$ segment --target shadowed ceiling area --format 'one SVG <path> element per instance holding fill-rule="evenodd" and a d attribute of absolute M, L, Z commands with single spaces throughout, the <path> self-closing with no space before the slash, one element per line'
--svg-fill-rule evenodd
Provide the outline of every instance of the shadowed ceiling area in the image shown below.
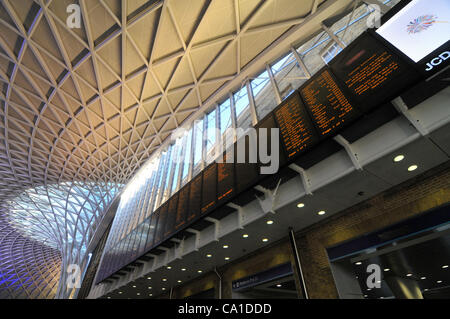
<path fill-rule="evenodd" d="M 25 258 L 20 259 L 17 242 L 32 242 L 31 246 L 43 245 L 45 253 L 35 253 L 33 262 L 49 269 L 65 267 L 70 262 L 86 262 L 84 252 L 106 209 L 118 191 L 179 126 L 196 112 L 212 104 L 223 86 L 240 74 L 241 70 L 290 28 L 303 22 L 325 0 L 170 0 L 166 1 L 124 0 L 0 0 L 0 188 L 0 251 L 4 252 L 0 271 L 10 274 L 8 283 L 1 278 L 1 297 L 46 298 L 66 295 L 56 293 L 56 289 L 36 294 L 22 280 L 23 275 L 17 263 L 27 262 Z M 59 279 L 59 272 L 50 271 L 51 275 L 42 273 L 35 278 Z M 75 13 L 67 7 L 74 4 L 79 8 L 80 18 L 78 28 Z M 17 286 L 20 282 L 23 292 L 11 293 L 12 281 Z M 68 19 L 76 24 L 69 28 Z M 33 268 L 26 268 L 34 277 Z"/>

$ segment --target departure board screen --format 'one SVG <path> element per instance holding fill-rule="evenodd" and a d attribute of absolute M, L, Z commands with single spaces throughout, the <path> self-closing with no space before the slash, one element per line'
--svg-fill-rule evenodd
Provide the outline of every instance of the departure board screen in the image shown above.
<path fill-rule="evenodd" d="M 359 114 L 359 113 L 349 101 L 333 77 L 329 69 L 325 67 L 310 79 L 300 90 L 301 95 L 316 127 L 321 137 L 328 136 L 332 134 L 339 128 L 343 127 L 346 122 L 349 122 Z"/>
<path fill-rule="evenodd" d="M 223 155 L 222 163 L 217 163 L 217 198 L 218 204 L 229 199 L 234 195 L 235 189 L 235 178 L 234 173 L 235 175 L 234 165 L 232 155 L 227 152 Z"/>
<path fill-rule="evenodd" d="M 165 238 L 171 235 L 175 230 L 175 223 L 177 212 L 177 208 L 179 193 L 175 193 L 168 201 L 168 207 L 167 216 L 164 235 Z"/>
<path fill-rule="evenodd" d="M 167 218 L 168 204 L 168 202 L 166 202 L 160 207 L 159 212 L 159 217 L 157 225 L 155 237 L 154 242 L 156 244 L 158 244 L 163 241 L 164 237 L 165 226 Z"/>
<path fill-rule="evenodd" d="M 311 120 L 302 102 L 297 90 L 278 107 L 273 111 L 278 125 L 286 154 L 288 160 L 315 144 L 319 141 L 319 137 Z"/>
<path fill-rule="evenodd" d="M 156 228 L 158 221 L 159 214 L 159 210 L 153 212 L 150 217 L 151 218 L 149 227 L 148 234 L 146 241 L 145 251 L 146 251 L 150 250 L 153 246 L 156 232 Z"/>
<path fill-rule="evenodd" d="M 201 204 L 202 184 L 202 173 L 199 173 L 190 183 L 189 204 L 189 208 L 187 216 L 187 222 L 189 222 L 193 220 L 198 216 L 200 215 Z"/>
<path fill-rule="evenodd" d="M 178 230 L 186 224 L 186 220 L 187 216 L 189 201 L 189 185 L 185 185 L 179 192 L 178 205 L 175 222 L 175 229 Z"/>
<path fill-rule="evenodd" d="M 216 206 L 217 202 L 217 163 L 213 163 L 206 168 L 203 172 L 203 177 L 202 200 L 202 204 L 201 213 L 204 214 L 212 210 Z"/>
<path fill-rule="evenodd" d="M 331 61 L 330 66 L 333 73 L 345 86 L 352 95 L 352 99 L 358 102 L 358 106 L 362 107 L 366 111 L 385 102 L 385 100 L 389 100 L 399 94 L 404 87 L 418 80 L 418 74 L 410 67 L 398 56 L 392 52 L 367 32 L 365 32 Z"/>
<path fill-rule="evenodd" d="M 237 143 L 234 144 L 234 156 L 235 160 L 236 180 L 236 190 L 238 193 L 246 190 L 257 182 L 259 177 L 259 168 L 257 163 L 251 163 L 248 155 L 249 151 L 249 139 L 245 137 L 245 139 L 239 141 L 244 144 L 245 148 L 245 162 L 238 161 L 238 157 L 237 154 L 238 150 Z"/>
<path fill-rule="evenodd" d="M 279 167 L 286 164 L 286 159 L 280 137 L 280 131 L 275 120 L 273 112 L 270 112 L 266 117 L 259 121 L 256 127 L 257 132 L 258 158 L 259 171 L 261 175 L 266 175 L 264 167 L 268 167 L 273 163 L 269 162 L 276 156 L 278 156 Z M 267 145 L 267 150 L 265 153 L 261 146 L 262 145 Z M 279 132 L 276 136 L 272 130 L 275 129 Z M 267 155 L 270 159 L 270 160 L 262 158 Z M 277 143 L 278 147 L 272 150 L 272 148 L 277 146 L 273 143 Z M 272 151 L 278 153 L 272 155 Z M 264 128 L 267 131 L 264 134 Z M 263 140 L 265 136 L 266 140 Z"/>

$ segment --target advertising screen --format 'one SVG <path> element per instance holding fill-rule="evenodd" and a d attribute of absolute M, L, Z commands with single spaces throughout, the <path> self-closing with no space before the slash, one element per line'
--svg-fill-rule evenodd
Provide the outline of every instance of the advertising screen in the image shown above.
<path fill-rule="evenodd" d="M 450 33 L 450 1 L 446 0 L 413 0 L 379 28 L 376 32 L 416 63 L 423 59 L 448 42 Z"/>

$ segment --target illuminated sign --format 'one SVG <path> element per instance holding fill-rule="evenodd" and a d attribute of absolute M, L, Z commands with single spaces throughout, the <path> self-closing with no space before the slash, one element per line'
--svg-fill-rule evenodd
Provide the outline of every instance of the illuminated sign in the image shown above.
<path fill-rule="evenodd" d="M 379 28 L 376 32 L 385 39 L 415 62 L 418 62 L 434 52 L 449 41 L 450 29 L 450 1 L 446 0 L 413 0 Z"/>

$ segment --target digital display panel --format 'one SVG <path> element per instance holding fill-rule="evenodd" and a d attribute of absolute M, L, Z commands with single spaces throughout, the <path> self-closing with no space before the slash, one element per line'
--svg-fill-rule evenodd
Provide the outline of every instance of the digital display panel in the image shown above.
<path fill-rule="evenodd" d="M 241 143 L 244 143 L 245 149 L 245 162 L 238 161 L 238 157 L 237 154 L 238 150 L 237 143 L 234 144 L 234 156 L 235 160 L 236 180 L 236 191 L 239 193 L 246 190 L 250 187 L 257 183 L 259 176 L 259 169 L 257 163 L 251 163 L 248 155 L 249 151 L 249 140 L 247 137 L 243 140 L 241 140 Z"/>
<path fill-rule="evenodd" d="M 168 208 L 168 202 L 166 202 L 160 207 L 159 212 L 159 216 L 154 240 L 155 245 L 156 245 L 162 242 L 164 238 L 165 224 L 166 224 Z"/>
<path fill-rule="evenodd" d="M 218 203 L 224 202 L 229 199 L 234 195 L 235 189 L 235 175 L 234 164 L 232 160 L 232 155 L 227 152 L 223 155 L 222 163 L 217 163 L 217 199 Z"/>
<path fill-rule="evenodd" d="M 257 133 L 257 142 L 258 147 L 257 151 L 258 155 L 258 163 L 261 175 L 268 175 L 262 173 L 262 167 L 267 167 L 271 165 L 271 163 L 261 157 L 261 155 L 268 155 L 271 160 L 273 160 L 273 157 L 278 156 L 278 160 L 279 164 L 278 166 L 282 166 L 286 163 L 286 159 L 280 137 L 280 131 L 275 120 L 274 112 L 271 112 L 263 119 L 258 123 L 256 127 Z M 272 143 L 278 143 L 278 155 L 272 155 L 272 147 Z M 261 146 L 263 142 L 263 145 L 267 145 L 267 152 L 264 152 Z M 272 129 L 276 129 L 278 132 L 278 136 L 274 135 Z M 266 134 L 264 135 L 262 128 L 266 130 Z M 273 151 L 276 153 L 277 151 L 275 148 Z M 264 142 L 264 137 L 267 139 Z"/>
<path fill-rule="evenodd" d="M 179 195 L 180 194 L 176 193 L 168 200 L 168 204 L 167 217 L 165 227 L 164 237 L 166 238 L 172 234 L 175 230 L 174 225 L 175 227 L 175 223 L 177 212 L 177 207 Z"/>
<path fill-rule="evenodd" d="M 198 216 L 200 215 L 201 204 L 202 184 L 202 173 L 200 173 L 192 180 L 190 184 L 189 203 L 189 208 L 187 216 L 187 222 L 189 222 L 193 220 Z"/>
<path fill-rule="evenodd" d="M 321 70 L 309 80 L 305 84 L 300 90 L 301 96 L 321 137 L 328 136 L 332 134 L 338 129 L 344 126 L 345 123 L 350 121 L 360 114 L 349 101 L 333 77 L 329 69 L 325 67 Z"/>
<path fill-rule="evenodd" d="M 156 211 L 152 213 L 150 217 L 150 221 L 148 233 L 145 246 L 145 251 L 146 251 L 150 250 L 153 246 L 156 230 L 156 226 L 158 222 L 159 212 L 159 210 L 156 210 Z"/>
<path fill-rule="evenodd" d="M 287 157 L 289 160 L 319 141 L 319 137 L 311 120 L 301 100 L 299 93 L 296 91 L 289 96 L 281 105 L 274 110 L 274 114 L 279 128 L 281 137 Z"/>
<path fill-rule="evenodd" d="M 216 206 L 217 202 L 217 163 L 213 163 L 206 168 L 203 172 L 203 177 L 202 200 L 202 204 L 201 213 L 204 214 L 212 210 Z"/>
<path fill-rule="evenodd" d="M 179 193 L 178 204 L 177 212 L 176 213 L 175 226 L 174 226 L 176 230 L 178 230 L 186 224 L 187 215 L 189 202 L 189 189 L 190 189 L 189 185 L 187 185 L 181 189 Z"/>
<path fill-rule="evenodd" d="M 398 56 L 389 50 L 381 43 L 367 32 L 365 32 L 350 45 L 343 50 L 330 64 L 331 71 L 352 95 L 352 100 L 358 101 L 358 105 L 366 111 L 376 106 L 383 104 L 386 100 L 390 100 L 400 93 L 405 87 L 413 83 L 419 79 L 419 75 Z"/>
<path fill-rule="evenodd" d="M 413 0 L 402 9 L 379 28 L 377 29 L 377 33 L 402 52 L 416 63 L 423 59 L 445 44 L 449 42 L 450 26 L 450 1 L 446 0 Z"/>

